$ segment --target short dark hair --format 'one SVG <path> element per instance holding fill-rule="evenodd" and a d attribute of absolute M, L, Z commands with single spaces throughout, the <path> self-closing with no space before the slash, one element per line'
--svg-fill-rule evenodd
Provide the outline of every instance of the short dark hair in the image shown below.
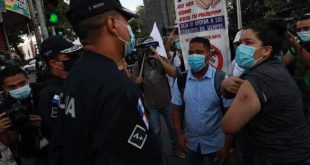
<path fill-rule="evenodd" d="M 302 16 L 298 18 L 297 17 L 297 22 L 300 21 L 302 21 L 310 19 L 310 14 L 307 14 Z"/>
<path fill-rule="evenodd" d="M 106 20 L 107 16 L 114 16 L 116 13 L 117 12 L 113 10 L 108 12 L 107 12 L 85 19 L 74 25 L 73 24 L 73 29 L 79 38 L 82 44 L 88 44 L 92 42 L 93 42 L 94 39 L 98 37 L 98 34 L 103 26 L 106 24 Z"/>
<path fill-rule="evenodd" d="M 287 32 L 287 28 L 285 22 L 280 20 L 273 20 L 269 21 L 264 21 L 256 22 L 244 28 L 245 29 L 250 29 L 256 32 L 256 37 L 257 35 L 258 39 L 262 41 L 263 46 L 272 46 L 272 50 L 271 54 L 272 56 L 279 55 L 283 47 L 283 45 L 282 43 Z"/>
<path fill-rule="evenodd" d="M 209 49 L 211 49 L 211 45 L 209 39 L 202 37 L 197 37 L 193 38 L 190 42 L 190 44 L 195 43 L 199 43 L 203 44 L 204 48 Z"/>
<path fill-rule="evenodd" d="M 6 78 L 15 76 L 19 74 L 23 74 L 27 79 L 28 77 L 28 76 L 26 72 L 24 70 L 17 66 L 9 66 L 7 67 L 3 70 L 1 71 L 0 76 L 1 85 L 4 85 L 4 82 Z"/>

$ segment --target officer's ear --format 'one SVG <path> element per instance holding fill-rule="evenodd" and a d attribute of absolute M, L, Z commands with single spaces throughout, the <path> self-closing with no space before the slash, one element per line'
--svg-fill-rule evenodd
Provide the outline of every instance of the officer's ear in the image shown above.
<path fill-rule="evenodd" d="M 112 35 L 119 36 L 119 33 L 117 27 L 116 23 L 117 25 L 115 18 L 111 16 L 110 15 L 107 19 L 106 25 L 107 27 L 107 29 Z"/>

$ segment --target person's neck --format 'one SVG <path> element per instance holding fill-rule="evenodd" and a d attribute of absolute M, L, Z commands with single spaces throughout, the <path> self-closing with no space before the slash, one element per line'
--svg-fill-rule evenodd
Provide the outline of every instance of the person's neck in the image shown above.
<path fill-rule="evenodd" d="M 194 72 L 192 71 L 193 76 L 197 79 L 200 80 L 206 73 L 208 71 L 209 65 L 206 65 L 203 69 L 197 72 Z"/>
<path fill-rule="evenodd" d="M 101 42 L 101 44 L 94 44 L 86 45 L 85 44 L 84 49 L 87 50 L 97 53 L 106 57 L 112 60 L 116 65 L 122 57 L 122 54 L 118 51 L 121 49 L 117 48 L 117 45 L 115 44 L 107 44 L 110 42 Z M 106 43 L 105 44 L 103 47 L 102 43 Z"/>

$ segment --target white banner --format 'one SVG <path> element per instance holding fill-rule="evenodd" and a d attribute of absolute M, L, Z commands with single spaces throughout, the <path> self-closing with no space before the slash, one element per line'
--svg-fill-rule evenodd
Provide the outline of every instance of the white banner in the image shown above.
<path fill-rule="evenodd" d="M 227 13 L 226 4 L 225 0 L 175 0 L 176 14 L 176 22 L 178 25 L 180 38 L 182 49 L 184 55 L 188 55 L 189 43 L 192 38 L 197 37 L 205 37 L 209 39 L 212 45 L 213 50 L 216 54 L 210 64 L 226 72 L 230 71 L 231 56 L 230 51 L 229 45 L 228 28 L 228 20 Z M 185 62 L 187 65 L 187 56 L 185 56 Z"/>

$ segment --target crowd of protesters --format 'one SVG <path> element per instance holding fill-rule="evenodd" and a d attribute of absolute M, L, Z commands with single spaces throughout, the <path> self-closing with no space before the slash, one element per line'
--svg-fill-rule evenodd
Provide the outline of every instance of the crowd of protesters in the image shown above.
<path fill-rule="evenodd" d="M 199 36 L 190 39 L 188 52 L 183 52 L 180 37 L 174 29 L 165 40 L 166 57 L 158 53 L 155 47 L 149 47 L 135 60 L 130 60 L 137 52 L 133 53 L 136 39 L 128 20 L 136 15 L 124 9 L 118 1 L 89 2 L 84 0 L 70 2 L 68 18 L 83 46 L 74 45 L 61 37 L 56 36 L 46 39 L 40 47 L 40 57 L 43 61 L 44 78 L 40 78 L 40 82 L 31 83 L 28 74 L 17 66 L 8 66 L 0 73 L 0 82 L 4 92 L 4 99 L 0 106 L 0 142 L 9 148 L 17 165 L 87 165 L 91 164 L 126 165 L 135 164 L 160 165 L 164 163 L 163 158 L 167 156 L 163 145 L 161 119 L 164 119 L 169 132 L 169 140 L 172 152 L 180 158 L 186 160 L 192 165 L 203 165 L 205 160 L 214 165 L 228 164 L 232 150 L 239 150 L 241 165 L 306 165 L 310 163 L 310 21 L 310 15 L 304 15 L 296 20 L 296 32 L 289 32 L 284 21 L 279 20 L 255 22 L 246 26 L 238 32 L 234 40 L 235 54 L 230 70 L 227 74 L 210 64 L 214 54 L 210 40 Z M 154 42 L 152 38 L 146 38 L 144 43 Z"/>

